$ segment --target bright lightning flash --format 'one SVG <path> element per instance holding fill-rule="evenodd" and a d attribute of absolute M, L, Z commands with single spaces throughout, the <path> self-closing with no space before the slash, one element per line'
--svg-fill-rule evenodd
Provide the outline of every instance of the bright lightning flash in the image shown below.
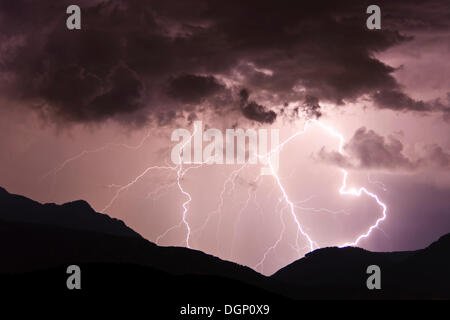
<path fill-rule="evenodd" d="M 344 143 L 344 139 L 342 135 L 338 133 L 333 129 L 314 119 L 310 119 L 306 121 L 303 130 L 297 132 L 288 138 L 276 148 L 271 150 L 267 155 L 258 155 L 258 157 L 266 159 L 272 174 L 283 196 L 284 200 L 290 209 L 290 213 L 297 227 L 296 249 L 298 250 L 298 235 L 301 234 L 306 238 L 309 247 L 309 251 L 313 251 L 315 243 L 302 226 L 295 211 L 296 205 L 290 200 L 285 188 L 282 183 L 281 180 L 273 166 L 270 159 L 271 154 L 275 152 L 280 152 L 286 144 L 298 136 L 303 134 L 313 124 L 317 124 L 323 129 L 331 135 L 339 139 L 339 152 L 342 156 L 344 154 L 343 147 Z M 347 195 L 359 197 L 364 194 L 374 199 L 382 209 L 382 216 L 376 220 L 375 224 L 371 225 L 367 231 L 357 237 L 355 241 L 345 243 L 338 247 L 354 246 L 358 244 L 360 240 L 369 237 L 372 231 L 386 218 L 387 206 L 381 201 L 377 195 L 362 187 L 357 190 L 353 188 L 347 190 L 347 181 L 348 173 L 345 169 L 341 169 L 343 176 L 342 184 L 339 190 L 339 195 Z M 281 240 L 282 234 L 275 243 L 275 244 L 267 249 L 264 254 L 262 259 L 254 268 L 262 267 L 265 259 L 270 251 L 276 248 L 276 247 Z M 284 231 L 284 223 L 283 225 L 283 233 Z"/>
<path fill-rule="evenodd" d="M 185 169 L 181 157 L 183 150 L 191 141 L 196 132 L 196 128 L 194 128 L 194 132 L 186 142 L 181 146 L 179 156 L 179 164 L 175 166 L 151 166 L 147 168 L 128 183 L 124 185 L 113 185 L 117 190 L 112 198 L 103 209 L 102 212 L 107 211 L 114 203 L 122 192 L 128 189 L 149 173 L 155 170 L 169 170 L 176 173 L 176 182 L 171 183 L 163 186 L 153 193 L 155 194 L 162 190 L 166 190 L 173 185 L 177 185 L 180 192 L 186 199 L 182 204 L 182 213 L 181 220 L 178 224 L 171 227 L 155 239 L 157 244 L 172 231 L 184 225 L 186 230 L 185 243 L 186 247 L 190 248 L 190 239 L 192 234 L 204 229 L 209 222 L 211 215 L 217 213 L 221 213 L 224 202 L 224 196 L 228 185 L 231 185 L 230 191 L 234 191 L 235 187 L 235 180 L 241 172 L 247 167 L 247 163 L 232 172 L 225 181 L 221 192 L 219 195 L 219 203 L 217 209 L 209 213 L 206 220 L 200 228 L 196 230 L 192 230 L 188 220 L 189 205 L 192 200 L 192 195 L 182 186 L 182 181 L 186 173 L 191 170 L 200 168 L 211 164 L 210 159 L 195 166 L 190 165 Z M 317 211 L 315 212 L 324 211 L 330 213 L 339 213 L 343 210 L 336 212 L 326 209 L 303 208 L 294 203 L 289 197 L 286 189 L 271 162 L 271 154 L 277 152 L 281 152 L 282 148 L 296 137 L 301 135 L 307 131 L 312 125 L 317 125 L 331 135 L 339 140 L 339 153 L 343 155 L 344 137 L 333 129 L 314 119 L 310 119 L 305 122 L 304 128 L 291 136 L 284 141 L 276 148 L 264 155 L 257 155 L 261 158 L 265 158 L 272 175 L 282 196 L 279 202 L 284 202 L 284 205 L 279 212 L 282 226 L 282 231 L 276 242 L 265 251 L 263 257 L 254 267 L 253 269 L 262 268 L 265 260 L 270 251 L 274 250 L 282 240 L 286 228 L 283 216 L 284 211 L 288 209 L 297 229 L 297 234 L 295 248 L 298 252 L 300 251 L 299 240 L 301 234 L 307 241 L 307 250 L 312 251 L 319 246 L 304 229 L 295 211 L 296 209 L 309 209 Z M 352 242 L 346 242 L 338 247 L 355 246 L 363 239 L 369 237 L 372 232 L 386 218 L 387 206 L 381 201 L 377 195 L 362 187 L 358 189 L 353 188 L 347 189 L 347 181 L 348 173 L 345 169 L 341 169 L 343 176 L 342 184 L 339 190 L 339 194 L 343 196 L 352 196 L 359 197 L 364 194 L 375 200 L 378 205 L 382 210 L 382 215 L 376 221 L 366 232 L 360 235 Z M 68 159 L 47 174 L 46 176 L 51 174 L 55 175 L 71 162 L 76 160 L 87 154 L 102 151 L 111 146 L 118 146 L 136 150 L 141 147 L 150 134 L 147 134 L 139 145 L 135 146 L 131 146 L 118 144 L 108 144 L 100 148 L 93 150 L 86 150 L 73 157 Z M 248 205 L 251 197 L 251 192 L 249 192 L 245 207 L 239 212 L 238 219 Z M 221 216 L 220 214 L 217 228 L 221 227 Z M 237 227 L 235 223 L 234 228 L 234 234 Z M 257 191 L 253 189 L 253 194 Z M 149 192 L 148 197 L 152 194 Z"/>

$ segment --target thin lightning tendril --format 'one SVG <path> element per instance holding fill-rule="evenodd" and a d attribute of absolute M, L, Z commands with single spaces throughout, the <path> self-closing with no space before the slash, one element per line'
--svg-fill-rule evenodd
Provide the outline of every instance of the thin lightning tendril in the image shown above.
<path fill-rule="evenodd" d="M 306 130 L 310 127 L 310 123 L 316 124 L 333 136 L 339 139 L 339 153 L 343 155 L 344 140 L 343 136 L 330 127 L 327 126 L 315 119 L 307 120 L 303 129 L 292 135 L 276 148 L 272 149 L 267 155 L 257 155 L 261 158 L 266 158 L 273 176 L 282 194 L 284 200 L 290 209 L 290 213 L 297 227 L 297 235 L 295 248 L 299 249 L 298 242 L 298 237 L 301 233 L 307 240 L 310 252 L 314 250 L 314 246 L 315 242 L 303 228 L 299 220 L 295 211 L 296 206 L 289 198 L 285 188 L 282 183 L 280 178 L 276 172 L 270 159 L 271 154 L 275 152 L 281 152 L 281 149 L 290 141 L 306 132 Z M 359 190 L 352 188 L 347 191 L 347 181 L 348 173 L 345 169 L 341 169 L 343 176 L 342 184 L 339 190 L 339 195 L 347 195 L 359 197 L 364 194 L 374 199 L 382 209 L 382 216 L 376 220 L 375 224 L 371 225 L 368 230 L 368 231 L 358 236 L 355 241 L 345 243 L 339 246 L 340 248 L 348 246 L 355 246 L 363 239 L 369 237 L 371 233 L 386 218 L 387 206 L 380 200 L 376 194 L 372 193 L 362 186 Z M 280 237 L 273 246 L 269 247 L 264 253 L 263 258 L 255 267 L 259 267 L 263 268 L 264 261 L 270 251 L 276 248 L 282 237 L 280 234 Z"/>
<path fill-rule="evenodd" d="M 170 170 L 176 173 L 176 182 L 164 185 L 146 196 L 149 197 L 173 186 L 177 185 L 180 192 L 186 199 L 182 204 L 182 217 L 179 223 L 169 228 L 155 239 L 157 244 L 173 230 L 179 228 L 184 225 L 186 230 L 185 245 L 190 249 L 190 239 L 192 234 L 202 230 L 207 226 L 213 214 L 218 213 L 219 217 L 217 228 L 221 227 L 222 216 L 221 212 L 225 201 L 224 197 L 229 184 L 231 193 L 236 189 L 235 180 L 248 164 L 247 162 L 232 172 L 224 182 L 222 189 L 219 195 L 219 203 L 216 210 L 209 212 L 203 224 L 197 230 L 192 230 L 188 220 L 189 205 L 192 200 L 192 195 L 182 186 L 182 180 L 188 171 L 211 164 L 210 159 L 195 166 L 184 168 L 181 156 L 184 148 L 190 143 L 196 132 L 197 128 L 194 127 L 194 131 L 188 140 L 181 146 L 179 154 L 179 164 L 175 166 L 151 166 L 147 168 L 128 183 L 122 186 L 114 184 L 107 186 L 117 188 L 113 197 L 102 210 L 103 213 L 112 206 L 122 192 L 127 190 L 150 172 L 157 170 Z M 275 250 L 284 237 L 286 226 L 283 218 L 285 210 L 289 209 L 290 215 L 294 221 L 297 228 L 297 234 L 294 249 L 299 253 L 301 249 L 299 245 L 299 238 L 301 234 L 307 241 L 306 249 L 312 251 L 319 246 L 305 230 L 300 221 L 295 210 L 306 210 L 314 212 L 341 213 L 348 214 L 342 210 L 334 211 L 323 208 L 306 208 L 298 205 L 309 200 L 309 199 L 294 203 L 289 197 L 285 187 L 273 166 L 270 157 L 274 152 L 281 152 L 283 147 L 297 137 L 303 134 L 312 124 L 316 124 L 334 137 L 339 139 L 339 153 L 343 155 L 344 137 L 333 129 L 314 119 L 310 119 L 306 121 L 303 129 L 295 133 L 265 155 L 257 155 L 261 158 L 265 158 L 271 173 L 282 196 L 280 201 L 284 202 L 284 206 L 279 212 L 282 227 L 280 235 L 272 246 L 265 251 L 261 259 L 253 268 L 263 270 L 265 261 L 270 251 Z M 363 194 L 375 200 L 382 209 L 382 214 L 366 232 L 360 235 L 352 242 L 345 243 L 338 247 L 355 246 L 363 239 L 369 237 L 371 233 L 386 218 L 387 206 L 381 201 L 377 195 L 369 191 L 365 187 L 347 189 L 348 172 L 342 168 L 343 178 L 339 193 L 343 196 L 352 196 L 359 197 Z M 65 168 L 68 164 L 88 154 L 102 151 L 113 146 L 119 146 L 134 150 L 141 148 L 150 135 L 150 131 L 137 146 L 110 143 L 97 149 L 91 150 L 84 150 L 75 156 L 68 159 L 45 175 L 44 178 L 50 175 L 55 175 Z M 249 205 L 251 194 L 250 190 L 245 205 L 238 215 L 238 220 Z M 235 223 L 234 232 L 238 229 Z M 252 193 L 256 194 L 256 187 Z M 231 250 L 233 256 L 233 246 Z M 261 177 L 260 175 L 255 182 Z"/>

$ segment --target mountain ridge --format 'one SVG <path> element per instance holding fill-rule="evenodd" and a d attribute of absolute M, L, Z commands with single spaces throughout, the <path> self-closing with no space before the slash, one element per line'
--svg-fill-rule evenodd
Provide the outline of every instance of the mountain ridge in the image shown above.
<path fill-rule="evenodd" d="M 117 219 L 95 212 L 86 201 L 78 200 L 60 205 L 39 203 L 22 196 L 10 194 L 0 187 L 0 250 L 3 262 L 0 266 L 0 275 L 14 274 L 13 278 L 20 282 L 21 277 L 30 277 L 30 273 L 38 277 L 54 277 L 47 271 L 73 264 L 84 265 L 100 278 L 98 264 L 109 265 L 114 272 L 113 276 L 134 277 L 128 273 L 138 269 L 141 277 L 146 277 L 145 269 L 151 279 L 158 278 L 156 270 L 162 271 L 174 287 L 179 279 L 193 276 L 206 286 L 215 284 L 200 279 L 214 279 L 223 286 L 227 287 L 225 279 L 236 281 L 248 290 L 257 290 L 261 296 L 275 294 L 294 299 L 329 298 L 391 298 L 418 297 L 449 298 L 450 278 L 447 271 L 450 267 L 450 233 L 425 248 L 414 251 L 398 252 L 373 252 L 355 247 L 338 248 L 332 247 L 318 249 L 282 268 L 270 276 L 264 276 L 248 267 L 220 259 L 200 251 L 181 247 L 160 247 L 142 237 Z M 372 264 L 379 265 L 382 271 L 383 289 L 381 293 L 368 290 L 366 286 L 367 266 Z M 135 285 L 139 286 L 139 281 L 135 278 Z"/>

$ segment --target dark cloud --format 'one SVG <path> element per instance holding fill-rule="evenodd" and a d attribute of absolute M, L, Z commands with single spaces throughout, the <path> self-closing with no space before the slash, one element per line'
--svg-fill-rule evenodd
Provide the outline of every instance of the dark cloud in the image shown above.
<path fill-rule="evenodd" d="M 411 170 L 426 167 L 450 168 L 450 154 L 446 153 L 439 145 L 429 145 L 425 147 L 421 156 L 413 160 L 407 157 L 404 153 L 404 146 L 398 139 L 392 136 L 384 137 L 371 130 L 368 130 L 364 127 L 360 127 L 355 133 L 351 139 L 344 147 L 344 154 L 334 151 L 328 151 L 323 147 L 319 152 L 316 157 L 324 162 L 336 165 L 340 167 L 352 169 L 385 169 L 390 170 L 394 169 Z"/>
<path fill-rule="evenodd" d="M 445 122 L 450 122 L 450 106 L 441 102 L 440 98 L 429 101 L 416 100 L 410 97 L 401 91 L 397 89 L 390 89 L 386 90 L 382 90 L 375 93 L 372 96 L 375 106 L 381 109 L 388 109 L 396 111 L 409 111 L 426 113 L 435 112 L 439 112 Z"/>
<path fill-rule="evenodd" d="M 450 123 L 450 92 L 447 92 L 447 101 L 443 103 L 439 98 L 434 101 L 433 102 L 433 109 L 436 110 L 440 111 L 442 114 L 444 121 Z"/>
<path fill-rule="evenodd" d="M 212 76 L 201 76 L 188 74 L 184 74 L 170 79 L 168 84 L 167 93 L 170 96 L 179 100 L 184 103 L 189 103 L 198 104 L 202 102 L 202 100 L 226 88 L 221 84 Z"/>
<path fill-rule="evenodd" d="M 306 96 L 316 96 L 315 106 L 322 100 L 340 104 L 354 100 L 365 94 L 373 95 L 379 107 L 400 110 L 424 111 L 422 104 L 401 93 L 399 85 L 392 75 L 394 69 L 374 57 L 375 53 L 411 39 L 394 29 L 407 30 L 409 25 L 398 14 L 403 6 L 411 17 L 416 17 L 422 8 L 416 2 L 385 2 L 390 6 L 388 27 L 375 31 L 365 28 L 367 1 L 314 1 L 310 2 L 288 1 L 263 1 L 155 0 L 148 2 L 135 0 L 81 1 L 82 15 L 82 30 L 70 31 L 65 28 L 66 8 L 71 2 L 17 0 L 0 2 L 0 90 L 4 96 L 44 110 L 48 110 L 58 118 L 78 122 L 100 121 L 110 118 L 144 122 L 143 118 L 162 120 L 163 124 L 193 111 L 193 104 L 201 104 L 224 112 L 241 109 L 243 115 L 252 120 L 269 123 L 274 121 L 273 106 L 304 101 Z M 252 91 L 252 101 L 243 107 L 232 96 L 242 86 Z M 420 21 L 435 20 L 428 25 L 435 28 L 445 17 L 435 10 L 426 10 Z M 319 116 L 318 108 L 308 109 L 315 117 Z M 435 0 L 442 8 L 442 2 Z"/>
<path fill-rule="evenodd" d="M 383 16 L 383 24 L 384 26 L 398 30 L 417 31 L 423 32 L 424 30 L 443 31 L 448 31 L 450 23 L 450 17 L 449 2 L 446 0 L 438 0 L 428 1 L 426 6 L 421 0 L 413 0 L 411 1 L 399 1 L 401 2 L 386 1 L 380 2 L 386 13 Z M 400 2 L 402 6 L 398 6 Z"/>
<path fill-rule="evenodd" d="M 268 123 L 270 124 L 274 122 L 277 116 L 275 112 L 271 110 L 267 110 L 264 106 L 260 105 L 253 101 L 248 101 L 249 97 L 249 93 L 246 89 L 242 89 L 239 94 L 241 100 L 240 102 L 243 115 L 248 119 L 256 121 L 260 123 Z"/>
<path fill-rule="evenodd" d="M 106 75 L 104 79 L 100 79 L 91 74 L 86 73 L 84 70 L 73 66 L 57 71 L 51 75 L 51 80 L 45 79 L 51 83 L 42 83 L 40 88 L 45 96 L 49 106 L 53 108 L 55 113 L 70 120 L 83 121 L 94 119 L 102 120 L 112 116 L 131 113 L 141 108 L 142 103 L 144 86 L 137 74 L 125 66 L 119 65 L 112 69 L 110 73 Z"/>
<path fill-rule="evenodd" d="M 311 96 L 310 97 L 309 95 L 305 97 L 305 100 L 302 106 L 303 112 L 308 119 L 312 118 L 317 119 L 321 117 L 322 116 L 321 107 L 319 104 L 319 100 L 317 97 Z"/>
<path fill-rule="evenodd" d="M 446 168 L 450 169 L 450 154 L 445 152 L 440 145 L 433 144 L 425 146 L 425 151 L 427 156 L 424 158 L 420 159 L 420 163 L 425 165 L 429 165 L 441 168 Z"/>
<path fill-rule="evenodd" d="M 252 101 L 245 106 L 242 111 L 243 115 L 247 118 L 251 120 L 254 120 L 261 123 L 272 123 L 274 122 L 276 118 L 276 114 L 275 112 L 271 110 L 267 111 L 264 107 Z"/>
<path fill-rule="evenodd" d="M 299 119 L 319 119 L 323 115 L 321 107 L 319 103 L 319 100 L 316 96 L 306 95 L 303 100 L 298 103 L 291 105 L 289 103 L 285 102 L 283 106 L 279 111 L 278 115 L 289 121 L 295 121 Z"/>
<path fill-rule="evenodd" d="M 413 99 L 404 93 L 399 90 L 392 90 L 388 89 L 377 92 L 373 95 L 373 99 L 376 105 L 380 108 L 385 108 L 395 110 L 425 111 L 431 111 L 431 107 L 423 101 L 418 101 Z"/>

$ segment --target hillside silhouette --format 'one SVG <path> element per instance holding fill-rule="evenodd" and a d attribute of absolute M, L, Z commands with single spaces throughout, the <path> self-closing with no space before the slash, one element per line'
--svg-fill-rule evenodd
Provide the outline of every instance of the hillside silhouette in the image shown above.
<path fill-rule="evenodd" d="M 325 248 L 316 250 L 280 270 L 268 278 L 247 267 L 194 250 L 177 247 L 160 247 L 143 238 L 121 221 L 96 212 L 84 201 L 76 201 L 62 205 L 38 203 L 25 197 L 11 194 L 0 187 L 0 250 L 1 254 L 0 279 L 3 289 L 16 293 L 37 291 L 52 294 L 80 294 L 66 289 L 66 266 L 73 264 L 81 265 L 82 274 L 82 293 L 99 292 L 110 295 L 131 295 L 144 292 L 167 298 L 174 304 L 187 303 L 186 296 L 192 301 L 219 303 L 223 301 L 241 303 L 274 303 L 286 305 L 285 313 L 296 299 L 392 299 L 419 298 L 448 299 L 450 284 L 450 233 L 444 236 L 426 248 L 407 252 L 372 252 L 358 248 Z M 366 286 L 366 268 L 373 263 L 381 267 L 382 290 L 368 290 Z"/>

